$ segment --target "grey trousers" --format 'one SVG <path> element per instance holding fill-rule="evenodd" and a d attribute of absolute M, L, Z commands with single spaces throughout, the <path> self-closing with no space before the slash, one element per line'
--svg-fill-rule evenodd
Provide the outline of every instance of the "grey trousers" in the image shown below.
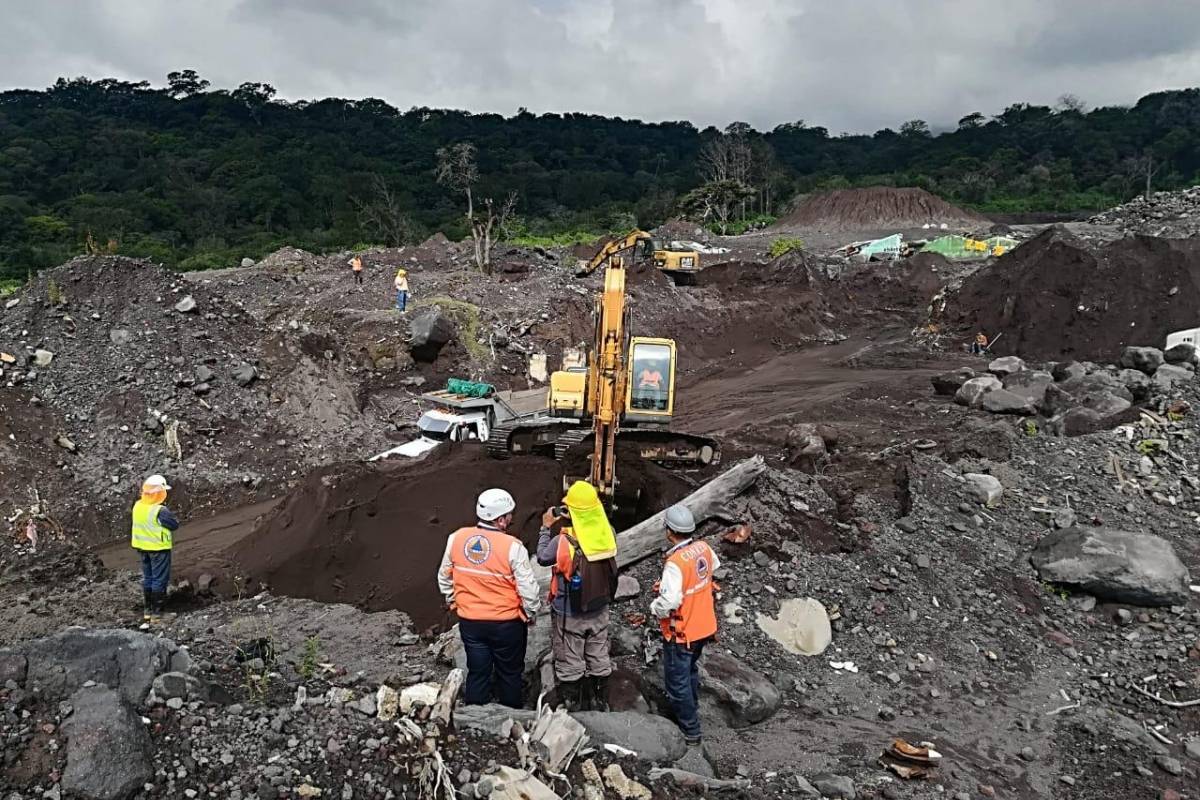
<path fill-rule="evenodd" d="M 579 680 L 585 676 L 594 677 L 604 677 L 610 675 L 613 669 L 609 651 L 609 608 L 585 615 L 565 616 L 553 612 L 551 618 L 552 644 L 555 676 L 559 682 L 571 682 Z"/>

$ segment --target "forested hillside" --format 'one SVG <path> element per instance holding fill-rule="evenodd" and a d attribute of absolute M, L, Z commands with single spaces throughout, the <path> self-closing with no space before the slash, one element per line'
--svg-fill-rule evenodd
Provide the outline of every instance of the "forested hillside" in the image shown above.
<path fill-rule="evenodd" d="M 653 225 L 682 210 L 726 212 L 732 231 L 745 218 L 778 213 L 794 194 L 821 188 L 881 183 L 924 187 L 956 203 L 984 211 L 1081 210 L 1110 206 L 1144 187 L 1148 172 L 1156 189 L 1191 185 L 1200 176 L 1200 89 L 1165 92 L 1144 97 L 1133 106 L 1087 110 L 1071 97 L 1053 107 L 1015 105 L 991 117 L 969 108 L 955 130 L 933 136 L 925 122 L 914 119 L 870 135 L 840 135 L 796 121 L 761 133 L 742 123 L 701 130 L 686 122 L 650 123 L 579 114 L 500 115 L 417 108 L 402 112 L 377 99 L 278 102 L 270 85 L 247 83 L 233 91 L 210 91 L 207 82 L 189 71 L 171 74 L 166 89 L 114 80 L 64 79 L 46 91 L 0 92 L 0 277 L 20 277 L 89 248 L 148 256 L 181 268 L 227 266 L 244 256 L 259 256 L 284 242 L 316 250 L 418 238 L 441 228 L 453 237 L 465 234 L 463 192 L 437 176 L 438 150 L 465 141 L 475 145 L 478 173 L 472 196 L 501 201 L 516 192 L 515 210 L 501 233 L 507 237 Z"/>

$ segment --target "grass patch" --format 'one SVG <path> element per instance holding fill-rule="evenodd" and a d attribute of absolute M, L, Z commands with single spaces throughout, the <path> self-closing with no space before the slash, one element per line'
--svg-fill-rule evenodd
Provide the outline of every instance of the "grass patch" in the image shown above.
<path fill-rule="evenodd" d="M 22 286 L 22 281 L 6 279 L 4 280 L 0 280 L 0 297 L 6 297 L 13 294 Z"/>
<path fill-rule="evenodd" d="M 584 230 L 575 230 L 554 234 L 543 235 L 525 234 L 519 234 L 504 241 L 509 244 L 518 246 L 551 248 L 556 247 L 569 247 L 581 244 L 591 244 L 608 233 Z"/>
<path fill-rule="evenodd" d="M 309 680 L 314 676 L 319 663 L 320 649 L 320 638 L 314 635 L 307 638 L 305 641 L 304 649 L 300 664 L 298 665 L 297 671 L 303 680 Z"/>
<path fill-rule="evenodd" d="M 773 241 L 769 250 L 769 257 L 773 259 L 783 255 L 794 250 L 800 250 L 804 248 L 804 243 L 803 239 L 791 237 L 780 237 Z"/>
<path fill-rule="evenodd" d="M 422 299 L 413 304 L 416 308 L 436 306 L 453 319 L 459 325 L 459 341 L 474 361 L 482 362 L 491 360 L 491 353 L 488 347 L 479 341 L 479 335 L 482 325 L 479 307 L 474 304 L 444 296 L 436 296 Z"/>

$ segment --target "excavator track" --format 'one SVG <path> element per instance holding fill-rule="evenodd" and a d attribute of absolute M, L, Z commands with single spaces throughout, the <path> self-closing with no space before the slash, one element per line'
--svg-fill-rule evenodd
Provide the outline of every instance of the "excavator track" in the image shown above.
<path fill-rule="evenodd" d="M 618 449 L 636 448 L 642 459 L 668 465 L 715 465 L 720 463 L 720 446 L 717 441 L 708 437 L 666 430 L 638 428 L 621 428 L 617 435 Z M 591 449 L 593 445 L 593 432 L 589 429 L 564 433 L 555 444 L 555 457 L 560 461 L 565 459 L 568 453 L 577 447 Z"/>
<path fill-rule="evenodd" d="M 493 458 L 506 459 L 514 455 L 522 455 L 543 453 L 548 454 L 556 451 L 557 441 L 565 432 L 574 432 L 575 425 L 567 421 L 551 418 L 503 423 L 492 428 L 486 443 L 486 452 Z"/>

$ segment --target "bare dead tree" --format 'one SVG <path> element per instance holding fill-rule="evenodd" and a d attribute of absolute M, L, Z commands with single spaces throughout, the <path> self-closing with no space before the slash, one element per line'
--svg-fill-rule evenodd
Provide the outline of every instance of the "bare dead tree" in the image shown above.
<path fill-rule="evenodd" d="M 413 223 L 402 207 L 395 193 L 381 175 L 375 174 L 372 178 L 370 196 L 366 199 L 356 196 L 351 198 L 356 208 L 361 225 L 379 235 L 388 246 L 401 246 L 411 239 L 413 231 Z"/>
<path fill-rule="evenodd" d="M 476 207 L 473 190 L 478 178 L 475 146 L 469 142 L 461 142 L 449 147 L 440 148 L 437 152 L 437 166 L 435 172 L 438 182 L 464 194 L 467 206 L 465 215 L 472 234 L 474 249 L 474 259 L 478 268 L 487 275 L 491 273 L 492 232 L 504 225 L 516 206 L 517 192 L 511 192 L 503 203 L 498 205 L 489 197 L 482 199 L 483 213 L 479 213 Z"/>
<path fill-rule="evenodd" d="M 1147 148 L 1141 156 L 1131 157 L 1125 161 L 1125 171 L 1131 183 L 1135 180 L 1140 181 L 1144 178 L 1145 184 L 1144 195 L 1146 200 L 1150 200 L 1152 193 L 1152 179 L 1161 170 L 1161 162 L 1156 162 L 1153 151 Z"/>

